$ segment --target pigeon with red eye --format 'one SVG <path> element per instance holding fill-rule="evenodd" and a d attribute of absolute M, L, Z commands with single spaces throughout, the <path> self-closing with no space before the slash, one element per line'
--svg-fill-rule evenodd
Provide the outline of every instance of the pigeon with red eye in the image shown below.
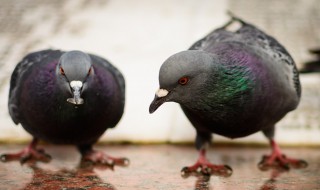
<path fill-rule="evenodd" d="M 12 74 L 11 78 L 9 96 L 9 113 L 15 124 L 21 124 L 24 129 L 33 136 L 33 140 L 27 147 L 20 152 L 13 154 L 4 154 L 0 157 L 2 161 L 7 161 L 19 159 L 22 163 L 28 160 L 50 161 L 51 157 L 42 150 L 36 147 L 39 140 L 43 140 L 55 144 L 71 144 L 77 146 L 84 160 L 88 160 L 97 163 L 127 165 L 129 160 L 122 158 L 114 158 L 102 152 L 94 150 L 92 147 L 107 129 L 115 127 L 121 118 L 124 110 L 125 96 L 125 82 L 123 77 L 119 70 L 106 60 L 98 56 L 78 51 L 73 51 L 65 52 L 57 50 L 46 50 L 27 54 L 16 67 Z"/>
<path fill-rule="evenodd" d="M 253 26 L 238 18 L 232 16 L 231 20 L 224 26 L 215 30 L 204 38 L 195 43 L 189 50 L 180 52 L 169 57 L 162 65 L 159 72 L 159 80 L 160 86 L 148 111 L 153 114 L 164 102 L 174 102 L 179 103 L 183 111 L 196 130 L 196 147 L 199 151 L 199 158 L 195 164 L 182 169 L 182 176 L 186 177 L 195 173 L 210 174 L 228 176 L 232 175 L 232 168 L 226 165 L 217 165 L 210 163 L 206 156 L 207 149 L 212 139 L 212 133 L 231 138 L 245 137 L 261 130 L 269 140 L 272 148 L 271 156 L 265 156 L 259 164 L 260 169 L 267 169 L 274 166 L 287 167 L 303 167 L 307 165 L 305 161 L 286 157 L 281 151 L 274 139 L 275 124 L 279 121 L 289 112 L 296 108 L 300 100 L 301 90 L 298 72 L 294 62 L 290 55 L 282 45 L 272 37 Z M 234 30 L 229 30 L 234 26 L 239 26 Z"/>

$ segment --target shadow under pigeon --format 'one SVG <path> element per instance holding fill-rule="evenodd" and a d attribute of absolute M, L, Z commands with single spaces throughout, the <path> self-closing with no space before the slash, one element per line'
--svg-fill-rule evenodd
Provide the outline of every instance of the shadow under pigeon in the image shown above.
<path fill-rule="evenodd" d="M 79 190 L 90 189 L 113 190 L 117 189 L 111 184 L 103 181 L 94 171 L 95 168 L 102 170 L 113 170 L 113 168 L 109 166 L 101 164 L 94 164 L 87 162 L 81 161 L 78 166 L 74 169 L 62 169 L 58 171 L 53 171 L 40 168 L 34 163 L 29 163 L 28 165 L 33 171 L 33 176 L 31 182 L 29 183 L 23 188 L 21 190 L 46 189 L 63 189 L 68 190 L 75 189 Z"/>

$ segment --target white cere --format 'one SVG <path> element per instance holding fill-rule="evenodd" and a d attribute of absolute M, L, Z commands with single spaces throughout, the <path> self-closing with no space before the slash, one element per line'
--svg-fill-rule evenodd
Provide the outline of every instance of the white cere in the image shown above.
<path fill-rule="evenodd" d="M 157 96 L 159 97 L 163 97 L 167 96 L 169 92 L 165 89 L 159 89 L 156 93 Z"/>
<path fill-rule="evenodd" d="M 76 87 L 81 88 L 83 85 L 84 84 L 80 81 L 71 81 L 70 84 L 71 88 L 75 88 Z"/>

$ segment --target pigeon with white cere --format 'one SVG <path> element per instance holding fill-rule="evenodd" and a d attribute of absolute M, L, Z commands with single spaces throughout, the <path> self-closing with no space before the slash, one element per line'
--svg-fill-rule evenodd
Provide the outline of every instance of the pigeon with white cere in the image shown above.
<path fill-rule="evenodd" d="M 26 55 L 16 67 L 12 74 L 10 84 L 9 101 L 8 105 L 10 115 L 15 124 L 21 124 L 24 129 L 34 137 L 29 146 L 18 153 L 12 154 L 4 154 L 0 157 L 2 161 L 20 160 L 22 162 L 29 160 L 35 160 L 48 161 L 52 158 L 41 149 L 37 149 L 38 140 L 43 140 L 47 142 L 58 144 L 71 144 L 76 145 L 81 153 L 84 160 L 88 160 L 95 163 L 127 165 L 129 161 L 125 158 L 114 158 L 100 151 L 96 151 L 92 147 L 107 129 L 115 127 L 121 118 L 124 110 L 125 98 L 125 82 L 123 77 L 119 70 L 106 60 L 98 56 L 78 51 L 43 50 Z"/>
<path fill-rule="evenodd" d="M 244 137 L 262 131 L 269 140 L 272 148 L 271 156 L 265 156 L 259 164 L 260 169 L 266 169 L 270 166 L 279 165 L 288 168 L 290 164 L 295 167 L 307 165 L 304 160 L 291 159 L 282 154 L 279 147 L 274 139 L 275 124 L 279 121 L 289 112 L 297 108 L 300 100 L 301 90 L 298 72 L 295 64 L 292 58 L 285 48 L 275 39 L 248 23 L 232 15 L 231 20 L 222 27 L 215 30 L 202 39 L 193 44 L 189 50 L 180 52 L 171 56 L 162 64 L 159 74 L 159 82 L 160 86 L 148 111 L 152 113 L 165 102 L 174 102 L 179 103 L 183 111 L 195 128 L 196 132 L 195 146 L 199 151 L 199 158 L 195 164 L 182 169 L 182 175 L 187 177 L 190 173 L 199 171 L 205 174 L 216 174 L 230 177 L 232 170 L 228 165 L 215 165 L 209 162 L 206 156 L 206 151 L 212 139 L 212 133 L 231 138 Z M 234 29 L 237 24 L 238 28 Z"/>

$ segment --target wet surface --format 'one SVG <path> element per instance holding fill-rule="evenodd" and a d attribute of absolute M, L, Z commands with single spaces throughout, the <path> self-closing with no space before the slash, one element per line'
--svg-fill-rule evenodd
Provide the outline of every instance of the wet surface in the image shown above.
<path fill-rule="evenodd" d="M 0 189 L 20 190 L 25 189 L 59 189 L 68 190 L 81 189 L 98 190 L 102 189 L 106 190 L 121 189 L 127 190 L 144 189 L 166 190 L 187 189 L 187 190 L 228 189 L 320 189 L 320 151 L 316 148 L 287 148 L 282 150 L 289 156 L 295 157 L 306 160 L 309 164 L 307 168 L 303 169 L 292 169 L 289 171 L 277 169 L 271 169 L 267 171 L 260 171 L 256 164 L 261 160 L 261 156 L 270 152 L 268 148 L 231 147 L 217 146 L 210 149 L 208 153 L 208 158 L 213 162 L 217 164 L 226 164 L 232 167 L 233 171 L 232 176 L 227 178 L 215 176 L 190 176 L 187 178 L 182 178 L 179 173 L 183 167 L 194 163 L 197 158 L 197 153 L 193 146 L 171 145 L 102 145 L 95 147 L 99 150 L 102 150 L 113 156 L 122 156 L 130 159 L 130 163 L 129 167 L 122 167 L 116 166 L 112 169 L 111 167 L 99 165 L 94 166 L 88 163 L 80 162 L 80 155 L 73 146 L 64 146 L 42 145 L 45 149 L 52 157 L 51 163 L 27 163 L 23 165 L 17 162 L 0 163 Z M 10 152 L 16 152 L 23 148 L 23 145 L 2 145 L 0 154 Z"/>

